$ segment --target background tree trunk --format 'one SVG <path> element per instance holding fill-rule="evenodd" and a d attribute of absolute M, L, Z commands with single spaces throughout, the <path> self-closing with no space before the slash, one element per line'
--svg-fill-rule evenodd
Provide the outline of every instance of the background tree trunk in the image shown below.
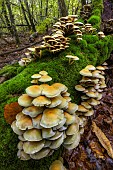
<path fill-rule="evenodd" d="M 31 27 L 27 18 L 25 11 L 25 9 L 21 0 L 19 0 L 21 7 L 23 15 L 27 25 L 28 25 L 28 29 L 31 30 Z"/>
<path fill-rule="evenodd" d="M 14 15 L 13 15 L 11 7 L 10 2 L 9 0 L 6 0 L 6 4 L 8 11 L 10 19 L 11 25 L 13 32 L 14 38 L 15 36 L 16 44 L 19 44 L 20 42 L 18 34 L 16 28 L 15 24 Z"/>
<path fill-rule="evenodd" d="M 68 11 L 64 0 L 58 0 L 58 4 L 60 15 L 60 17 L 65 16 L 69 15 L 68 14 Z"/>
<path fill-rule="evenodd" d="M 3 12 L 6 23 L 7 26 L 5 27 L 8 27 L 8 31 L 10 31 L 10 32 L 13 37 L 13 31 L 11 27 L 10 23 L 6 9 L 6 7 L 4 1 L 2 3 L 2 12 Z"/>
<path fill-rule="evenodd" d="M 35 25 L 33 21 L 33 17 L 32 17 L 28 3 L 28 1 L 26 0 L 24 0 L 26 7 L 27 13 L 28 11 L 29 20 L 31 25 L 32 31 L 36 32 Z"/>

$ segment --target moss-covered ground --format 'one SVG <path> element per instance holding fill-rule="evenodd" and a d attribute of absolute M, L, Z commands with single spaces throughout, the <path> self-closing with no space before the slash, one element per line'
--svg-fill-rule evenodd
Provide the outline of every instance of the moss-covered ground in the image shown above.
<path fill-rule="evenodd" d="M 59 157 L 62 151 L 62 149 L 57 150 L 53 155 L 47 158 L 38 161 L 34 160 L 24 161 L 20 161 L 17 157 L 17 146 L 18 140 L 17 135 L 15 135 L 10 127 L 4 119 L 3 113 L 3 109 L 6 103 L 10 103 L 17 100 L 20 95 L 25 92 L 25 88 L 30 85 L 31 77 L 32 74 L 37 73 L 42 70 L 46 70 L 53 79 L 50 83 L 51 84 L 55 82 L 59 82 L 64 84 L 68 87 L 70 94 L 71 92 L 72 102 L 78 103 L 80 94 L 75 91 L 74 86 L 78 83 L 81 78 L 79 71 L 89 64 L 98 65 L 102 64 L 105 60 L 109 58 L 110 54 L 113 49 L 113 39 L 109 36 L 107 36 L 103 39 L 99 40 L 96 35 L 84 35 L 83 40 L 78 43 L 76 41 L 76 36 L 72 34 L 70 42 L 70 47 L 63 51 L 59 53 L 53 55 L 47 51 L 43 52 L 43 57 L 25 67 L 21 67 L 16 64 L 13 66 L 6 66 L 0 71 L 0 75 L 5 74 L 9 74 L 9 79 L 0 85 L 0 142 L 0 170 L 31 170 L 29 169 L 36 170 L 47 170 L 51 162 Z M 73 64 L 69 65 L 69 60 L 65 57 L 68 53 L 79 57 L 79 61 L 74 61 Z"/>

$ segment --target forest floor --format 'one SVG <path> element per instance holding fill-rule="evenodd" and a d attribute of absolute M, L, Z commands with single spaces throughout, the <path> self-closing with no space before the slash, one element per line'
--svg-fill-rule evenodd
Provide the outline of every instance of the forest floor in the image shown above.
<path fill-rule="evenodd" d="M 4 67 L 6 65 L 10 64 L 10 65 L 15 63 L 19 61 L 23 56 L 24 58 L 24 54 L 27 52 L 30 52 L 27 50 L 27 46 L 32 46 L 32 48 L 34 43 L 36 47 L 37 46 L 38 46 L 40 41 L 41 41 L 44 35 L 48 35 L 50 33 L 50 29 L 49 31 L 43 34 L 39 34 L 36 39 L 32 42 L 29 41 L 30 35 L 31 34 L 27 33 L 20 34 L 20 37 L 21 43 L 17 46 L 15 43 L 14 37 L 13 39 L 12 37 L 8 35 L 3 37 L 4 38 L 0 38 L 0 64 L 0 69 Z M 9 52 L 13 50 L 16 50 L 18 51 L 12 52 L 8 54 L 2 55 L 1 54 L 2 54 L 6 52 Z M 20 50 L 17 49 L 23 48 L 24 49 Z"/>

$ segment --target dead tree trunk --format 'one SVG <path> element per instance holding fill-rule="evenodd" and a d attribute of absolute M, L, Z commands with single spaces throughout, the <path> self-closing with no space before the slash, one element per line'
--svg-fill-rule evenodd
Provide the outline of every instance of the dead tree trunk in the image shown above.
<path fill-rule="evenodd" d="M 68 14 L 68 12 L 65 2 L 65 0 L 58 0 L 58 4 L 60 15 L 60 17 L 65 16 L 69 15 Z"/>
<path fill-rule="evenodd" d="M 16 28 L 15 24 L 14 15 L 13 15 L 10 3 L 10 0 L 6 0 L 6 4 L 8 11 L 10 19 L 11 26 L 13 31 L 13 34 L 15 38 L 16 42 L 16 44 L 19 44 L 20 42 L 18 34 Z"/>

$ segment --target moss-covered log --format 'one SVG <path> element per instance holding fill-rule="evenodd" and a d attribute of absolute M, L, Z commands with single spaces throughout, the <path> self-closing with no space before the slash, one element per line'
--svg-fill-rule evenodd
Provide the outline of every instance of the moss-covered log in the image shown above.
<path fill-rule="evenodd" d="M 113 49 L 112 45 L 113 41 L 111 37 L 107 36 L 103 39 L 99 40 L 97 35 L 84 35 L 83 40 L 78 43 L 76 41 L 76 36 L 74 35 L 69 37 L 71 38 L 70 47 L 64 51 L 58 54 L 58 53 L 53 55 L 47 51 L 44 52 L 42 59 L 37 59 L 37 61 L 31 63 L 26 67 L 21 67 L 17 65 L 12 66 L 8 66 L 2 69 L 0 72 L 1 75 L 10 72 L 9 77 L 10 79 L 0 85 L 0 104 L 1 102 L 0 109 L 1 114 L 0 117 L 0 134 L 1 138 L 0 147 L 0 164 L 1 170 L 19 170 L 21 169 L 28 170 L 29 168 L 35 170 L 47 170 L 50 164 L 53 160 L 57 159 L 60 154 L 61 149 L 55 152 L 51 157 L 43 159 L 40 161 L 31 160 L 29 161 L 21 161 L 16 157 L 17 151 L 17 145 L 18 141 L 17 137 L 13 132 L 8 124 L 4 121 L 3 111 L 4 105 L 13 101 L 17 101 L 18 97 L 24 92 L 26 87 L 30 86 L 31 76 L 32 74 L 37 73 L 42 70 L 46 70 L 53 79 L 51 83 L 56 82 L 60 82 L 66 85 L 69 89 L 73 102 L 77 103 L 79 98 L 79 93 L 75 92 L 74 86 L 78 83 L 81 77 L 80 76 L 79 71 L 87 65 L 90 64 L 97 65 L 102 64 L 105 60 L 109 58 L 110 54 Z M 69 64 L 68 58 L 64 57 L 68 54 L 79 56 L 79 60 L 70 65 Z"/>

